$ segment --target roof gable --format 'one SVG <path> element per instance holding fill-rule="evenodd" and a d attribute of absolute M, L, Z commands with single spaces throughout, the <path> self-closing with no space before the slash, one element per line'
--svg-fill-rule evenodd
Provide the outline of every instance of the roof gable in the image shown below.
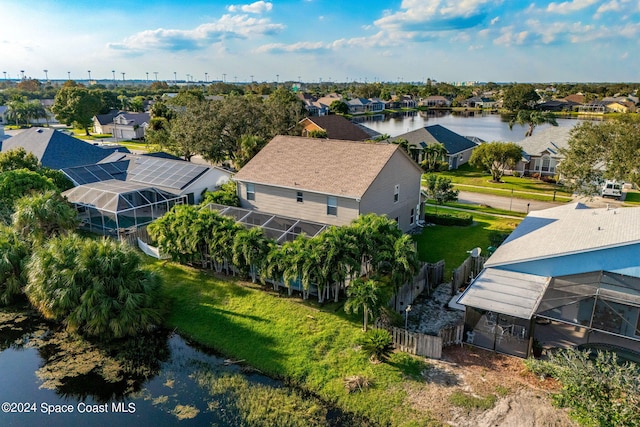
<path fill-rule="evenodd" d="M 369 139 L 370 135 L 358 126 L 342 116 L 338 115 L 328 115 L 324 116 L 310 117 L 303 119 L 315 124 L 319 127 L 327 132 L 327 138 L 332 139 L 362 141 Z"/>
<path fill-rule="evenodd" d="M 535 156 L 540 155 L 546 151 L 554 157 L 562 157 L 560 154 L 560 149 L 568 148 L 568 142 L 570 137 L 571 127 L 567 127 L 551 126 L 551 127 L 541 130 L 536 131 L 532 136 L 525 138 L 517 143 L 528 156 Z"/>
<path fill-rule="evenodd" d="M 477 143 L 440 125 L 426 126 L 398 136 L 392 140 L 405 139 L 412 145 L 420 147 L 424 144 L 429 145 L 435 143 L 441 143 L 445 148 L 448 155 L 453 155 L 476 147 Z"/>
<path fill-rule="evenodd" d="M 3 142 L 2 151 L 6 151 L 16 148 L 21 147 L 35 155 L 43 166 L 55 169 L 59 169 L 96 163 L 117 151 L 130 152 L 124 147 L 107 147 L 103 148 L 83 141 L 51 128 L 31 128 L 20 133 Z"/>
<path fill-rule="evenodd" d="M 353 198 L 361 198 L 393 155 L 397 153 L 402 154 L 399 146 L 385 143 L 381 144 L 352 141 L 284 136 L 276 136 L 250 161 L 233 178 L 238 181 L 250 182 L 279 187 L 291 188 Z M 408 156 L 404 155 L 408 168 L 418 168 Z"/>

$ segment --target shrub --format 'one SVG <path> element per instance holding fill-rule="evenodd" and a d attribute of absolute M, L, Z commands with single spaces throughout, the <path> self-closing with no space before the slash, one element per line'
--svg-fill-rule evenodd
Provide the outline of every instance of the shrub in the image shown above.
<path fill-rule="evenodd" d="M 383 361 L 387 359 L 393 350 L 393 341 L 389 332 L 383 329 L 370 329 L 365 335 L 362 341 L 362 349 L 370 358 L 374 362 Z"/>
<path fill-rule="evenodd" d="M 344 383 L 346 389 L 348 393 L 352 393 L 356 391 L 362 391 L 372 386 L 373 385 L 372 381 L 368 378 L 360 375 L 356 375 L 345 378 Z"/>
<path fill-rule="evenodd" d="M 496 230 L 492 230 L 488 235 L 489 243 L 490 241 L 490 246 L 492 246 L 495 248 L 499 247 L 506 239 L 509 235 L 509 233 L 501 232 Z"/>
<path fill-rule="evenodd" d="M 467 226 L 472 225 L 473 221 L 473 217 L 470 215 L 454 216 L 446 214 L 437 215 L 425 213 L 425 221 L 435 224 L 439 225 L 448 226 Z"/>

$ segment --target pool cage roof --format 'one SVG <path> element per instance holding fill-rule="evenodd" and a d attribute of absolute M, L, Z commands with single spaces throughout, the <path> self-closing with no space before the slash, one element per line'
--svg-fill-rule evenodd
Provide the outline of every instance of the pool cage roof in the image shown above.
<path fill-rule="evenodd" d="M 261 227 L 266 237 L 273 239 L 279 244 L 289 241 L 293 241 L 298 236 L 303 234 L 309 237 L 313 237 L 319 234 L 326 229 L 330 225 L 321 223 L 292 218 L 235 207 L 226 206 L 212 203 L 206 206 L 212 210 L 217 211 L 222 215 L 233 217 L 239 223 L 248 228 L 257 227 Z"/>
<path fill-rule="evenodd" d="M 457 301 L 464 305 L 510 315 L 520 318 L 530 319 L 536 315 L 544 316 L 557 308 L 578 303 L 587 299 L 596 298 L 635 307 L 640 307 L 640 278 L 606 271 L 599 271 L 555 277 L 546 277 L 491 268 L 486 268 Z"/>
<path fill-rule="evenodd" d="M 105 212 L 116 213 L 147 206 L 182 199 L 183 197 L 163 191 L 148 185 L 126 181 L 112 180 L 107 181 L 97 182 L 82 185 L 71 189 L 63 193 L 71 203 L 82 206 L 94 208 Z"/>

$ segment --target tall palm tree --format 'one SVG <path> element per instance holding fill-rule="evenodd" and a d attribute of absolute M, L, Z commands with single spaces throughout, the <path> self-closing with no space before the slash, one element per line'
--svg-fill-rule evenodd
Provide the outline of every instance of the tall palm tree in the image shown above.
<path fill-rule="evenodd" d="M 426 170 L 431 171 L 437 171 L 438 162 L 443 161 L 447 152 L 444 145 L 436 142 L 437 143 L 432 143 L 423 148 L 423 155 L 424 157 L 423 164 Z"/>
<path fill-rule="evenodd" d="M 257 280 L 257 275 L 266 257 L 269 246 L 268 244 L 269 240 L 264 235 L 263 230 L 259 227 L 254 227 L 247 230 L 241 230 L 235 235 L 233 245 L 233 261 L 236 267 L 243 271 L 248 272 L 254 284 Z"/>
<path fill-rule="evenodd" d="M 9 305 L 15 298 L 22 293 L 22 289 L 26 282 L 23 266 L 29 255 L 28 245 L 24 242 L 12 228 L 0 224 L 0 305 Z"/>
<path fill-rule="evenodd" d="M 556 119 L 554 114 L 548 111 L 526 110 L 519 110 L 515 116 L 509 121 L 509 128 L 512 129 L 515 124 L 528 125 L 529 127 L 525 133 L 525 137 L 531 137 L 536 126 L 547 123 L 553 126 L 558 126 Z"/>
<path fill-rule="evenodd" d="M 393 263 L 391 273 L 391 281 L 397 300 L 397 294 L 400 288 L 407 282 L 412 279 L 418 270 L 419 266 L 419 262 L 417 254 L 416 245 L 410 235 L 403 235 L 394 242 L 394 250 Z"/>
<path fill-rule="evenodd" d="M 345 312 L 350 313 L 359 313 L 361 309 L 363 312 L 363 331 L 367 331 L 369 315 L 376 316 L 381 306 L 380 291 L 380 285 L 375 280 L 369 279 L 367 280 L 357 279 L 352 281 L 347 289 L 347 294 L 348 298 L 344 306 Z"/>

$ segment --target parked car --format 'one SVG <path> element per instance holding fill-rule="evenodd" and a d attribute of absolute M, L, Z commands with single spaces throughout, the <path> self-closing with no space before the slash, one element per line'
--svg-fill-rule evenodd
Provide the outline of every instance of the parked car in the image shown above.
<path fill-rule="evenodd" d="M 613 197 L 619 200 L 622 196 L 622 183 L 616 181 L 606 180 L 601 189 L 601 197 Z"/>

